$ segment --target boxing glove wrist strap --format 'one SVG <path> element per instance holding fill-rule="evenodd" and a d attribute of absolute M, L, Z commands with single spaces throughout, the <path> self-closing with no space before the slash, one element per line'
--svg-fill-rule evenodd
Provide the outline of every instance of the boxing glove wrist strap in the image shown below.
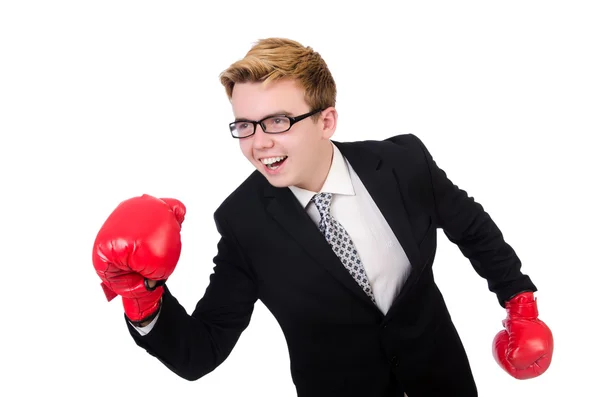
<path fill-rule="evenodd" d="M 162 298 L 161 298 L 158 304 L 157 308 L 153 313 L 146 317 L 140 320 L 136 321 L 129 319 L 132 325 L 136 327 L 141 328 L 146 326 L 155 319 L 159 312 L 160 312 L 162 305 Z"/>
<path fill-rule="evenodd" d="M 510 300 L 506 304 L 506 309 L 510 317 L 533 318 L 538 318 L 538 311 L 537 304 L 534 297 L 532 292 L 524 292 L 517 295 Z"/>

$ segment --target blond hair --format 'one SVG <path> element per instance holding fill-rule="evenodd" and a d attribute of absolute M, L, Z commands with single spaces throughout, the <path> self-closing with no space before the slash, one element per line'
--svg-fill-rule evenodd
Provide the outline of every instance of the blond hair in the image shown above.
<path fill-rule="evenodd" d="M 305 91 L 305 99 L 311 110 L 318 109 L 325 109 L 331 106 L 335 106 L 337 92 L 335 82 L 323 58 L 310 47 L 306 47 L 293 40 L 281 38 L 270 38 L 257 41 L 244 58 L 234 63 L 220 74 L 220 82 L 225 88 L 228 97 L 230 101 L 235 83 L 254 82 L 263 82 L 264 84 L 282 79 L 288 79 L 295 80 Z"/>

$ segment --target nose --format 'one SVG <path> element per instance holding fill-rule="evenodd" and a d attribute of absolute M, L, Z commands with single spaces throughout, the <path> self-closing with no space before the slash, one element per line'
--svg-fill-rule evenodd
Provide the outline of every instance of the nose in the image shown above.
<path fill-rule="evenodd" d="M 269 148 L 273 147 L 274 142 L 271 135 L 264 132 L 260 124 L 256 126 L 256 130 L 253 139 L 253 145 L 254 149 L 260 149 Z"/>

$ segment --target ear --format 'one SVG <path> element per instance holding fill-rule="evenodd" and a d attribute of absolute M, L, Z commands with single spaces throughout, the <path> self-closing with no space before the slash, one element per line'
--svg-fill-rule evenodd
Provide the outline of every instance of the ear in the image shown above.
<path fill-rule="evenodd" d="M 322 134 L 324 139 L 330 139 L 335 132 L 337 125 L 337 121 L 338 115 L 336 109 L 333 107 L 329 107 L 321 112 Z"/>

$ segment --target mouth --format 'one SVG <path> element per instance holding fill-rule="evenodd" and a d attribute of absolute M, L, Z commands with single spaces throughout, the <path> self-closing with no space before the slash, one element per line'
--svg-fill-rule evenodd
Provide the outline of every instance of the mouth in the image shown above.
<path fill-rule="evenodd" d="M 259 160 L 267 169 L 271 170 L 275 170 L 279 168 L 285 162 L 288 157 L 289 156 L 276 156 L 274 157 L 262 158 Z"/>

